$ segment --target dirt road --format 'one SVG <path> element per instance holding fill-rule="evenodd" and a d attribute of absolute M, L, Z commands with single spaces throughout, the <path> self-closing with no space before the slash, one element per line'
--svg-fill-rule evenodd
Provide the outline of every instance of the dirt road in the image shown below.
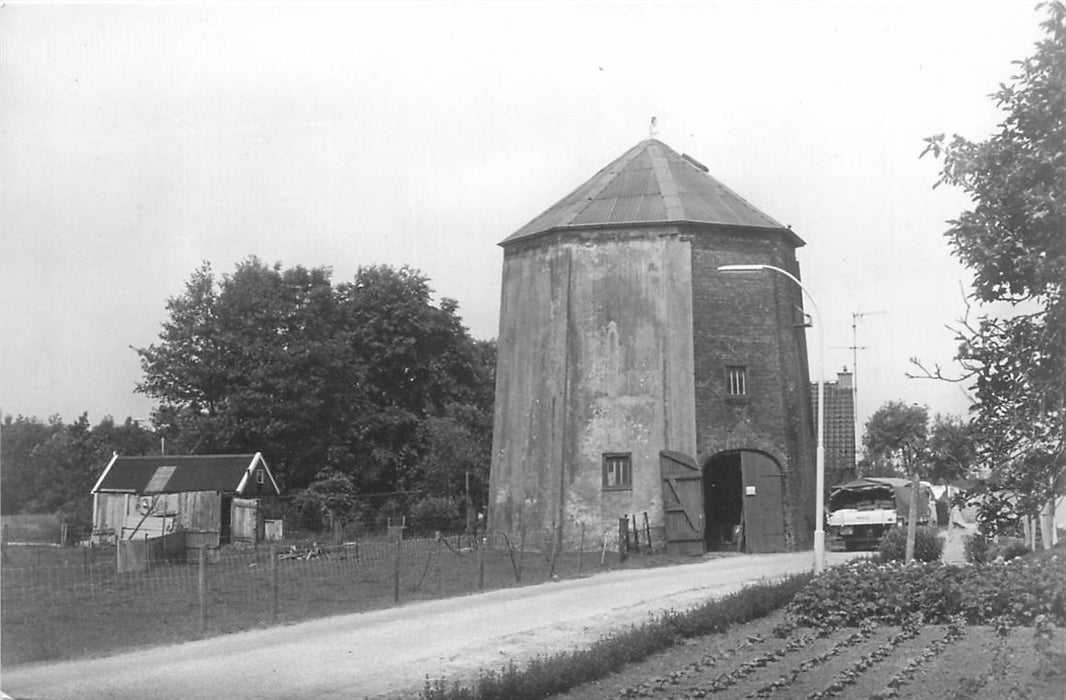
<path fill-rule="evenodd" d="M 16 700 L 89 699 L 169 700 L 173 698 L 222 698 L 229 700 L 284 698 L 359 698 L 381 696 L 409 697 L 417 694 L 426 677 L 468 678 L 481 668 L 496 668 L 592 642 L 606 632 L 640 622 L 657 611 L 686 609 L 703 601 L 737 591 L 749 582 L 809 570 L 813 558 L 809 551 L 794 554 L 744 555 L 705 559 L 677 567 L 616 571 L 591 577 L 449 599 L 413 603 L 400 607 L 230 635 L 201 641 L 144 650 L 101 659 L 17 667 L 4 672 L 0 687 Z M 841 562 L 852 555 L 834 552 L 828 554 L 828 564 Z"/>

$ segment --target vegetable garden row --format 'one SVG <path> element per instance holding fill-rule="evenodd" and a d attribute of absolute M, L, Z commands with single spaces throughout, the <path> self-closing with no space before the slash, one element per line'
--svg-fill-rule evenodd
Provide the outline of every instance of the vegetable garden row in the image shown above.
<path fill-rule="evenodd" d="M 1064 700 L 1066 673 L 1066 556 L 1054 554 L 962 566 L 931 563 L 855 560 L 802 582 L 756 587 L 685 613 L 671 613 L 585 649 L 536 660 L 523 669 L 486 670 L 469 686 L 427 680 L 423 700 L 558 697 L 574 700 L 613 698 L 773 698 L 817 700 L 832 698 L 907 698 L 945 700 L 1022 698 Z"/>
<path fill-rule="evenodd" d="M 1030 628 L 967 626 L 958 619 L 942 625 L 924 625 L 917 615 L 901 627 L 868 621 L 858 627 L 769 629 L 764 626 L 732 646 L 710 644 L 672 670 L 621 689 L 610 696 L 617 698 L 803 698 L 810 700 L 841 698 L 967 700 L 974 698 L 1041 697 L 1039 689 L 1052 689 L 1052 674 L 1040 665 L 1064 652 L 1061 639 L 1042 650 L 1042 636 Z M 572 699 L 604 696 L 587 693 L 588 689 L 567 695 Z"/>

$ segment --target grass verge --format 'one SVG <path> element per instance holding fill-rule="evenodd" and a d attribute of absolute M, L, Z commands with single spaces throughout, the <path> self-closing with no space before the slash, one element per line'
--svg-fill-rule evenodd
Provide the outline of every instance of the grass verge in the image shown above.
<path fill-rule="evenodd" d="M 785 606 L 812 579 L 809 572 L 773 582 L 752 585 L 734 594 L 707 603 L 685 612 L 667 612 L 629 630 L 604 637 L 588 648 L 534 659 L 521 668 L 513 662 L 499 671 L 482 670 L 471 686 L 457 682 L 449 683 L 444 679 L 427 679 L 420 695 L 421 700 L 489 700 L 497 698 L 515 700 L 541 698 L 566 691 L 580 684 L 602 678 L 624 666 L 671 647 L 682 639 L 720 632 L 764 616 Z"/>

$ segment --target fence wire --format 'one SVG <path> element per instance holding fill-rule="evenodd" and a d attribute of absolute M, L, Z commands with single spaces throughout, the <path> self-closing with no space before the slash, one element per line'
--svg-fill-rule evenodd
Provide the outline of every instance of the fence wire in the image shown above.
<path fill-rule="evenodd" d="M 35 639 L 53 630 L 56 636 L 70 641 L 83 632 L 106 635 L 111 624 L 124 639 L 137 643 L 159 643 L 283 622 L 390 606 L 405 601 L 458 595 L 483 589 L 525 585 L 592 572 L 619 564 L 619 552 L 590 541 L 587 549 L 560 547 L 550 531 L 519 535 L 499 533 L 410 538 L 397 542 L 370 540 L 325 545 L 309 542 L 242 549 L 232 546 L 206 551 L 201 569 L 198 550 L 189 550 L 186 561 L 149 561 L 144 571 L 119 572 L 115 547 L 7 547 L 0 575 L 0 618 L 3 624 L 3 655 L 16 661 L 35 660 L 34 655 L 65 655 L 67 651 L 30 652 L 28 657 L 18 645 L 32 627 Z"/>

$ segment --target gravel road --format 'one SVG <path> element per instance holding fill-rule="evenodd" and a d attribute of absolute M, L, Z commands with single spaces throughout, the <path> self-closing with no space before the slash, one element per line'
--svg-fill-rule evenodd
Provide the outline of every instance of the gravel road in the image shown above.
<path fill-rule="evenodd" d="M 399 607 L 235 634 L 176 645 L 152 648 L 100 659 L 20 666 L 3 672 L 0 688 L 16 700 L 57 700 L 98 699 L 161 700 L 200 698 L 253 699 L 415 697 L 426 678 L 468 679 L 481 668 L 495 668 L 587 644 L 607 632 L 645 620 L 650 614 L 670 609 L 683 610 L 709 599 L 735 592 L 748 583 L 808 570 L 813 559 L 810 552 L 785 554 L 708 557 L 675 567 L 613 571 L 590 577 L 448 599 L 412 603 Z M 830 551 L 827 558 L 830 566 L 853 555 Z"/>

